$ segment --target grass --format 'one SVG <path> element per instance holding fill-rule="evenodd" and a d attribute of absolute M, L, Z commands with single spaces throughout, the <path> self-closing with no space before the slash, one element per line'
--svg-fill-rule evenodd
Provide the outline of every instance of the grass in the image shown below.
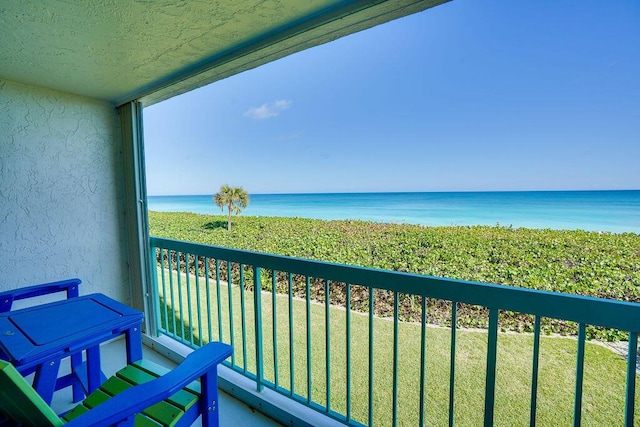
<path fill-rule="evenodd" d="M 326 407 L 327 350 L 325 328 L 327 319 L 324 305 L 293 298 L 291 306 L 287 296 L 270 294 L 262 291 L 262 321 L 265 379 L 288 389 L 291 381 L 290 356 L 289 309 L 292 308 L 294 392 L 306 399 L 309 380 L 307 373 L 307 306 L 311 321 L 311 399 Z M 163 319 L 173 322 L 171 307 L 176 307 L 177 334 L 197 342 L 201 332 L 204 341 L 219 340 L 230 343 L 229 287 L 220 283 L 220 301 L 217 300 L 215 280 L 207 290 L 205 279 L 158 269 L 160 294 L 167 304 L 160 305 Z M 331 383 L 330 408 L 343 414 L 347 413 L 346 400 L 349 391 L 351 400 L 350 417 L 364 424 L 368 423 L 368 316 L 351 311 L 351 386 L 347 387 L 346 364 L 346 310 L 333 306 L 329 309 Z M 572 426 L 577 341 L 571 338 L 541 337 L 541 346 L 537 414 L 538 425 Z M 528 425 L 531 380 L 532 334 L 500 333 L 498 339 L 498 364 L 495 413 L 495 426 Z M 595 343 L 586 342 L 582 425 L 623 425 L 626 362 L 611 351 Z M 454 420 L 458 426 L 478 426 L 483 422 L 487 331 L 458 330 L 456 338 Z M 429 425 L 448 425 L 451 329 L 443 327 L 427 327 L 425 421 Z M 417 425 L 419 412 L 420 344 L 420 324 L 398 322 L 398 425 Z M 374 377 L 373 418 L 376 425 L 391 425 L 393 366 L 393 322 L 387 319 L 374 317 Z M 254 292 L 231 286 L 235 364 L 249 372 L 256 373 Z M 219 302 L 222 316 L 222 337 L 218 335 L 217 307 Z M 277 340 L 277 363 L 274 363 L 274 334 Z M 182 317 L 178 305 L 178 294 L 182 294 Z M 207 316 L 207 300 L 211 307 L 211 320 Z M 640 399 L 635 399 L 636 414 L 640 408 Z M 181 332 L 182 320 L 187 323 L 186 332 Z M 189 320 L 188 301 L 194 309 Z M 245 318 L 241 316 L 243 297 Z M 243 347 L 243 324 L 246 339 Z"/>

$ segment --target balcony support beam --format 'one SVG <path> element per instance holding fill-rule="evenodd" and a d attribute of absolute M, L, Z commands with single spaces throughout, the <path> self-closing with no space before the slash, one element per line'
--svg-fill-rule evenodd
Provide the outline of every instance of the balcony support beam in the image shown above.
<path fill-rule="evenodd" d="M 123 167 L 125 202 L 126 237 L 127 240 L 130 295 L 130 305 L 144 312 L 145 316 L 144 328 L 146 333 L 154 336 L 157 335 L 156 318 L 156 309 L 152 293 L 158 286 L 150 286 L 155 274 L 151 275 L 151 256 L 155 267 L 155 254 L 150 254 L 144 158 L 142 107 L 139 102 L 130 102 L 118 107 L 121 121 Z"/>

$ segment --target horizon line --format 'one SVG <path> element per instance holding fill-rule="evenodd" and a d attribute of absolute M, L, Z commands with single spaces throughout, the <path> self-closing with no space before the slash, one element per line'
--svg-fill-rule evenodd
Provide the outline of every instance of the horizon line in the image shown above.
<path fill-rule="evenodd" d="M 260 192 L 252 193 L 248 192 L 249 195 L 316 195 L 339 194 L 406 194 L 429 193 L 510 193 L 563 192 L 610 192 L 633 191 L 640 191 L 640 188 L 630 188 L 628 189 L 584 189 L 576 190 L 564 189 L 542 190 L 443 190 L 421 191 L 337 191 L 329 192 L 325 191 L 315 192 L 284 192 L 264 193 Z M 161 197 L 184 196 L 212 196 L 216 193 L 209 193 L 203 194 L 148 194 L 147 197 Z"/>

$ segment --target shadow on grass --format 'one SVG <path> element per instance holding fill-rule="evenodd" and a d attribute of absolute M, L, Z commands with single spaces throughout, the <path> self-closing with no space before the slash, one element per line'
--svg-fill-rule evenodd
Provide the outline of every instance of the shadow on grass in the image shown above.
<path fill-rule="evenodd" d="M 160 305 L 159 309 L 161 321 L 160 324 L 166 327 L 168 334 L 178 341 L 191 347 L 200 347 L 207 343 L 207 341 L 201 340 L 195 330 L 190 327 L 187 320 L 181 320 L 179 315 L 178 315 L 172 310 L 171 306 L 167 305 L 162 297 L 160 297 Z"/>
<path fill-rule="evenodd" d="M 227 229 L 227 221 L 213 221 L 207 223 L 203 225 L 203 228 L 209 230 L 214 230 L 220 228 Z"/>

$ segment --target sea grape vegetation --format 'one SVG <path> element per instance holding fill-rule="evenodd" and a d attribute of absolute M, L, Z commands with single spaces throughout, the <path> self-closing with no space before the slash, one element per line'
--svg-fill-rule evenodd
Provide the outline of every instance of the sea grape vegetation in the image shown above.
<path fill-rule="evenodd" d="M 630 301 L 640 303 L 640 235 L 633 233 L 616 234 L 570 230 L 529 229 L 500 226 L 463 226 L 431 227 L 403 224 L 386 224 L 352 220 L 334 221 L 294 218 L 256 217 L 237 217 L 232 233 L 226 231 L 227 222 L 225 217 L 183 213 L 169 213 L 149 212 L 150 235 L 201 243 L 302 258 L 443 277 Z M 458 315 L 459 325 L 465 327 L 482 327 L 486 325 L 486 314 L 482 308 L 462 306 Z M 531 331 L 533 320 L 528 316 L 505 313 L 501 317 L 501 329 L 515 331 Z M 429 322 L 446 325 L 450 310 L 443 304 L 429 301 Z M 546 333 L 574 334 L 577 326 L 566 322 L 557 322 L 546 319 L 542 324 Z M 402 316 L 404 320 L 419 320 L 419 301 L 406 295 L 402 302 Z M 624 333 L 590 328 L 588 335 L 593 338 L 614 340 L 624 338 Z M 376 296 L 376 314 L 388 315 L 388 298 L 382 293 Z"/>

